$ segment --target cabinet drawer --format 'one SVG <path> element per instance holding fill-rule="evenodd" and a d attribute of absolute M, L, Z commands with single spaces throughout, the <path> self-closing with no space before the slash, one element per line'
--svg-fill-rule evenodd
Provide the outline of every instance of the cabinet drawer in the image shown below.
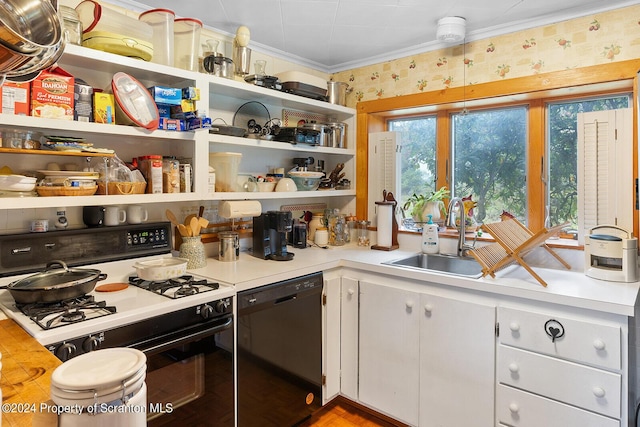
<path fill-rule="evenodd" d="M 499 384 L 497 389 L 496 404 L 496 419 L 499 426 L 505 425 L 517 427 L 620 427 L 620 421 L 610 418 L 525 392 Z"/>
<path fill-rule="evenodd" d="M 500 307 L 498 311 L 498 319 L 500 327 L 499 342 L 505 344 L 563 358 L 616 370 L 621 370 L 621 332 L 619 327 L 568 318 L 551 314 L 536 313 Z M 554 332 L 557 339 L 551 339 Z"/>
<path fill-rule="evenodd" d="M 499 345 L 496 371 L 499 383 L 509 385 L 585 409 L 616 418 L 620 418 L 621 390 L 621 376 L 618 374 L 526 351 Z"/>

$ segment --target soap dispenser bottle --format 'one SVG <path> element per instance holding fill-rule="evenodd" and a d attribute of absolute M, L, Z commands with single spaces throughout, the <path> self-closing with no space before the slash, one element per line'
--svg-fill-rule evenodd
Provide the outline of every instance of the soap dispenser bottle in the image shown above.
<path fill-rule="evenodd" d="M 432 222 L 432 215 L 428 215 L 428 222 L 424 225 L 422 233 L 422 243 L 421 247 L 423 253 L 431 254 L 435 254 L 439 252 L 439 245 L 438 226 Z"/>

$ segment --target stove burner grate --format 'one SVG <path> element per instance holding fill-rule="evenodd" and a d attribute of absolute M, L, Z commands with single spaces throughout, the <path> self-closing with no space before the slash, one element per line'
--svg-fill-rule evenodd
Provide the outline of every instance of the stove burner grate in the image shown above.
<path fill-rule="evenodd" d="M 136 286 L 141 288 L 170 298 L 175 299 L 218 289 L 220 284 L 209 282 L 205 279 L 196 279 L 191 275 L 184 275 L 182 276 L 161 281 L 151 281 L 142 279 L 136 276 L 129 276 L 129 284 Z"/>
<path fill-rule="evenodd" d="M 16 304 L 23 314 L 27 316 L 39 326 L 43 329 L 47 330 L 115 313 L 117 308 L 112 306 L 107 306 L 105 301 L 96 301 L 93 295 L 85 295 L 78 297 L 64 300 L 59 302 L 47 303 Z"/>

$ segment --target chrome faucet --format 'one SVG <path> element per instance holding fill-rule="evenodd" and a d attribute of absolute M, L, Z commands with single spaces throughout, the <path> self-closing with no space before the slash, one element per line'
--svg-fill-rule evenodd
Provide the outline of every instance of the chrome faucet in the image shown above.
<path fill-rule="evenodd" d="M 447 211 L 446 227 L 457 228 L 456 223 L 456 214 L 453 213 L 457 205 L 458 207 L 458 214 L 460 217 L 460 225 L 457 249 L 457 256 L 461 257 L 466 255 L 466 251 L 475 248 L 475 239 L 473 245 L 466 244 L 466 240 L 464 205 L 463 201 L 460 197 L 455 197 L 450 200 Z"/>

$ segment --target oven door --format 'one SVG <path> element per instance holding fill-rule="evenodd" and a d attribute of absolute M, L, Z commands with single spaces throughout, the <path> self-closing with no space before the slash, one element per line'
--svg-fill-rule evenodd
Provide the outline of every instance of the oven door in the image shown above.
<path fill-rule="evenodd" d="M 140 342 L 132 346 L 144 352 L 147 357 L 147 394 L 148 426 L 203 425 L 210 425 L 214 419 L 216 426 L 234 426 L 233 337 L 233 318 L 229 316 L 208 324 L 184 329 L 144 342 Z"/>

